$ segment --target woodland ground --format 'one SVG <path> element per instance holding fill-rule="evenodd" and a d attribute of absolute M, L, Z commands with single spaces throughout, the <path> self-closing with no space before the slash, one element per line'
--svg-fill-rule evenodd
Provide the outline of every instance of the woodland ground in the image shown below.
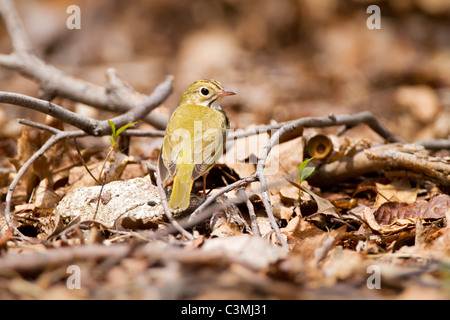
<path fill-rule="evenodd" d="M 164 216 L 148 219 L 115 219 L 112 226 L 99 219 L 68 219 L 55 209 L 72 190 L 96 185 L 81 162 L 72 138 L 59 144 L 32 166 L 13 193 L 11 213 L 15 225 L 27 238 L 9 232 L 4 218 L 0 216 L 0 299 L 448 299 L 450 295 L 450 156 L 448 140 L 450 133 L 450 4 L 444 0 L 376 1 L 381 9 L 381 29 L 370 30 L 366 27 L 368 2 L 360 1 L 305 0 L 291 1 L 224 0 L 168 1 L 78 1 L 82 18 L 80 31 L 66 28 L 68 0 L 19 1 L 14 2 L 37 57 L 68 75 L 102 86 L 107 85 L 106 70 L 113 67 L 123 81 L 140 93 L 150 94 L 168 75 L 173 75 L 173 91 L 157 110 L 167 118 L 175 108 L 184 89 L 195 80 L 213 77 L 238 95 L 222 100 L 233 129 L 246 129 L 308 117 L 323 117 L 369 111 L 402 142 L 387 141 L 365 124 L 339 131 L 343 127 L 307 128 L 272 148 L 266 166 L 271 208 L 289 249 L 285 251 L 269 222 L 258 182 L 251 183 L 245 189 L 249 202 L 232 192 L 219 200 L 229 205 L 213 212 L 211 218 L 188 230 L 196 237 L 191 241 L 174 232 L 156 234 L 170 224 Z M 18 117 L 62 128 L 63 123 L 49 123 L 43 113 L 9 104 L 0 104 L 0 210 L 3 214 L 9 186 L 25 161 L 43 145 L 49 135 L 38 129 L 18 124 Z M 218 166 L 207 177 L 212 190 L 255 173 L 255 165 L 247 162 L 259 156 L 270 136 L 265 133 L 244 138 L 235 155 L 239 161 Z M 162 137 L 131 137 L 128 152 L 116 178 L 119 182 L 142 177 L 151 185 L 145 161 L 155 164 Z M 0 67 L 0 90 L 42 98 L 53 89 L 13 68 Z M 107 137 L 78 138 L 81 154 L 93 172 L 100 172 L 110 144 Z M 111 119 L 115 114 L 58 95 L 51 101 L 65 108 L 94 119 Z M 300 188 L 297 167 L 309 156 L 307 143 L 318 134 L 322 141 L 311 147 L 317 158 L 310 163 L 317 170 Z M 0 18 L 0 54 L 8 55 L 14 48 L 4 23 Z M 112 193 L 105 192 L 101 205 L 106 207 Z M 448 141 L 438 148 L 426 141 Z M 137 129 L 156 129 L 141 121 Z M 148 201 L 150 207 L 160 202 L 157 195 Z M 331 151 L 321 160 L 319 156 L 328 145 Z M 252 210 L 257 218 L 251 221 Z M 81 288 L 69 289 L 79 283 Z"/>

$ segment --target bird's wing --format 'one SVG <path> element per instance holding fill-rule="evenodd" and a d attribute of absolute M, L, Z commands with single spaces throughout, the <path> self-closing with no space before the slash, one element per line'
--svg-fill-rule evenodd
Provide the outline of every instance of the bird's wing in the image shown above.
<path fill-rule="evenodd" d="M 214 119 L 207 122 L 208 128 L 203 129 L 202 135 L 194 135 L 193 159 L 195 164 L 191 176 L 193 180 L 197 179 L 211 169 L 222 155 L 224 142 L 226 141 L 226 118 L 220 114 L 220 117 L 215 116 Z"/>
<path fill-rule="evenodd" d="M 186 105 L 176 109 L 167 127 L 161 151 L 161 161 L 167 169 L 171 176 L 176 175 L 178 164 L 195 164 L 190 177 L 194 180 L 206 173 L 222 155 L 224 139 L 226 138 L 227 119 L 224 113 L 214 109 L 202 106 L 192 105 Z"/>
<path fill-rule="evenodd" d="M 176 110 L 172 116 L 170 121 L 166 128 L 166 131 L 161 149 L 159 162 L 158 163 L 161 168 L 163 165 L 171 176 L 175 176 L 177 169 L 177 160 L 179 156 L 182 149 L 182 144 L 178 141 L 177 132 L 177 128 L 173 125 L 178 122 L 171 119 L 178 117 Z M 167 171 L 166 173 L 166 179 L 167 177 Z"/>

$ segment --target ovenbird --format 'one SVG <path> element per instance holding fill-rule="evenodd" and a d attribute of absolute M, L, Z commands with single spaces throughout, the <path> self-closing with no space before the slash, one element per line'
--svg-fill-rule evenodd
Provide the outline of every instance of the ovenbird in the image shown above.
<path fill-rule="evenodd" d="M 190 85 L 184 93 L 177 108 L 172 115 L 167 126 L 158 163 L 159 173 L 163 182 L 169 175 L 173 177 L 173 189 L 169 201 L 169 208 L 173 210 L 179 208 L 184 210 L 189 206 L 191 190 L 194 180 L 208 173 L 222 154 L 229 124 L 228 117 L 219 105 L 222 98 L 229 95 L 234 95 L 235 92 L 224 89 L 220 83 L 214 80 L 199 80 Z"/>

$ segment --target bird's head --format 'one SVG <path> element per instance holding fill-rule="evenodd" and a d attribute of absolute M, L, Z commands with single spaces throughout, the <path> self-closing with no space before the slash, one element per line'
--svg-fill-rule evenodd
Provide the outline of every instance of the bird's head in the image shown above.
<path fill-rule="evenodd" d="M 232 91 L 224 89 L 222 85 L 218 82 L 214 80 L 199 80 L 190 85 L 184 93 L 182 97 L 179 105 L 189 104 L 200 105 L 213 108 L 218 108 L 220 100 L 225 96 L 231 95 L 235 95 L 236 93 Z"/>

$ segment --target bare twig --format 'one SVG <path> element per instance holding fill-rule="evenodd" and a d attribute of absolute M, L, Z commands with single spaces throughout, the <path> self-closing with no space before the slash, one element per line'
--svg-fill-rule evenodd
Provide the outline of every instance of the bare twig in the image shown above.
<path fill-rule="evenodd" d="M 275 233 L 280 241 L 282 246 L 287 250 L 289 250 L 289 246 L 286 240 L 281 233 L 281 232 L 275 219 L 275 217 L 271 208 L 270 202 L 269 187 L 268 187 L 266 178 L 262 171 L 262 166 L 260 171 L 257 170 L 257 175 L 259 180 L 261 184 L 261 194 L 263 203 L 267 214 L 269 219 L 270 224 Z"/>
<path fill-rule="evenodd" d="M 190 216 L 187 222 L 188 225 L 191 226 L 195 225 L 211 217 L 214 212 L 213 210 L 210 210 L 209 206 L 216 201 L 218 197 L 237 188 L 245 186 L 253 182 L 257 181 L 257 177 L 254 175 L 245 177 L 221 189 L 206 199 L 206 201 L 201 204 Z"/>
<path fill-rule="evenodd" d="M 172 76 L 168 76 L 165 81 L 160 84 L 156 87 L 151 95 L 147 97 L 140 103 L 136 105 L 136 107 L 130 109 L 130 110 L 123 114 L 110 120 L 113 121 L 116 127 L 120 127 L 126 124 L 134 122 L 141 119 L 155 108 L 162 104 L 171 93 L 172 91 L 172 84 L 173 78 Z M 108 121 L 103 127 L 109 127 Z M 100 128 L 98 130 L 104 130 L 106 129 Z"/>
<path fill-rule="evenodd" d="M 15 8 L 12 0 L 0 0 L 1 13 L 12 42 L 13 52 L 8 55 L 0 54 L 0 65 L 20 72 L 38 81 L 46 97 L 60 96 L 106 110 L 125 113 L 111 120 L 119 127 L 143 118 L 157 128 L 166 128 L 167 118 L 151 111 L 165 100 L 172 90 L 172 81 L 171 77 L 159 85 L 149 97 L 143 95 L 135 91 L 118 77 L 114 69 L 107 69 L 108 83 L 104 88 L 66 75 L 54 67 L 43 62 L 34 53 Z M 192 225 L 211 216 L 216 199 L 222 194 L 256 181 L 260 181 L 262 198 L 271 226 L 284 248 L 288 249 L 288 245 L 277 224 L 270 205 L 269 186 L 263 172 L 269 152 L 283 137 L 301 127 L 319 127 L 338 126 L 353 127 L 363 122 L 389 142 L 403 142 L 400 138 L 393 134 L 368 111 L 352 115 L 331 115 L 327 117 L 311 117 L 251 129 L 230 134 L 229 139 L 234 139 L 270 130 L 275 131 L 259 156 L 255 175 L 244 178 L 220 190 L 205 201 L 189 218 L 186 225 Z M 20 179 L 33 162 L 60 140 L 91 135 L 97 136 L 110 134 L 110 127 L 107 121 L 97 121 L 66 110 L 51 102 L 6 92 L 0 92 L 0 102 L 10 103 L 29 108 L 51 115 L 82 130 L 82 131 L 63 132 L 53 128 L 49 129 L 41 124 L 40 129 L 48 130 L 54 134 L 25 164 L 19 171 L 8 191 L 5 218 L 11 227 L 9 215 L 12 195 Z M 167 199 L 158 173 L 157 182 L 164 210 L 173 227 L 189 239 L 193 238 L 172 216 L 167 204 Z M 146 136 L 163 136 L 163 131 L 144 132 L 137 130 L 127 130 L 125 135 Z M 243 191 L 244 199 L 248 206 L 252 221 L 253 232 L 257 231 L 251 204 Z"/>
<path fill-rule="evenodd" d="M 129 245 L 116 245 L 112 246 L 96 245 L 87 245 L 85 246 L 78 246 L 58 248 L 52 250 L 48 250 L 44 254 L 36 252 L 28 254 L 9 254 L 0 262 L 0 274 L 4 274 L 13 271 L 20 273 L 25 272 L 39 272 L 50 265 L 56 265 L 69 263 L 71 261 L 79 259 L 90 259 L 101 260 L 112 257 L 119 257 L 125 254 L 129 249 Z"/>
<path fill-rule="evenodd" d="M 108 69 L 107 74 L 110 83 L 105 87 L 99 86 L 67 75 L 54 67 L 45 63 L 36 56 L 30 44 L 30 42 L 15 8 L 12 0 L 0 0 L 0 12 L 6 26 L 11 39 L 13 49 L 13 53 L 8 55 L 0 54 L 0 65 L 10 69 L 15 70 L 39 82 L 41 89 L 46 97 L 50 98 L 55 96 L 59 96 L 90 105 L 100 109 L 121 113 L 126 112 L 138 105 L 148 104 L 147 97 L 137 92 L 119 80 L 112 69 Z M 168 121 L 167 117 L 153 110 L 151 113 L 145 116 L 144 120 L 159 129 L 164 129 Z M 167 96 L 171 93 L 169 89 Z"/>
<path fill-rule="evenodd" d="M 79 148 L 78 143 L 76 138 L 74 138 L 74 144 L 76 148 L 77 152 L 82 163 L 85 168 L 90 176 L 92 177 L 97 184 L 99 184 L 99 182 L 88 167 L 83 157 Z"/>
<path fill-rule="evenodd" d="M 18 123 L 46 131 L 51 132 L 49 133 L 57 134 L 61 132 L 61 130 L 55 128 L 44 124 L 38 123 L 35 122 L 27 119 L 17 119 Z"/>
<path fill-rule="evenodd" d="M 422 145 L 423 146 L 427 149 L 432 149 L 430 150 L 437 149 L 450 149 L 450 139 L 431 139 L 427 140 L 423 140 L 414 142 L 414 144 Z"/>
<path fill-rule="evenodd" d="M 348 115 L 330 115 L 326 117 L 307 117 L 280 123 L 269 125 L 265 125 L 245 130 L 237 130 L 227 136 L 229 140 L 240 138 L 261 133 L 261 132 L 274 131 L 281 129 L 283 129 L 281 137 L 295 130 L 300 127 L 321 127 L 340 126 L 353 127 L 362 123 L 364 123 L 386 140 L 392 142 L 403 142 L 402 140 L 391 132 L 369 111 L 364 111 L 359 113 Z"/>
<path fill-rule="evenodd" d="M 35 98 L 21 94 L 0 91 L 0 102 L 11 104 L 35 110 L 51 116 L 80 129 L 89 134 L 93 135 L 99 122 L 95 120 L 68 110 L 60 106 L 48 101 Z"/>
<path fill-rule="evenodd" d="M 165 131 L 161 130 L 145 130 L 131 129 L 127 129 L 120 134 L 124 136 L 143 137 L 164 137 L 165 133 Z"/>
<path fill-rule="evenodd" d="M 6 197 L 4 216 L 7 223 L 10 228 L 13 228 L 10 217 L 12 196 L 15 190 L 21 179 L 26 172 L 38 158 L 45 154 L 50 148 L 60 141 L 67 139 L 74 138 L 84 137 L 88 135 L 88 134 L 81 130 L 75 131 L 71 131 L 65 132 L 49 126 L 42 124 L 37 123 L 26 119 L 19 119 L 19 123 L 30 126 L 53 133 L 53 134 L 39 150 L 28 159 L 25 163 L 20 169 L 10 185 Z M 16 231 L 20 236 L 22 234 L 16 230 Z M 103 134 L 107 134 L 106 130 Z M 128 132 L 127 130 L 122 133 Z M 130 135 L 129 131 L 127 135 Z"/>
<path fill-rule="evenodd" d="M 361 123 L 364 123 L 368 125 L 385 139 L 391 141 L 401 141 L 401 139 L 392 134 L 385 126 L 374 117 L 372 113 L 368 112 L 362 112 L 352 115 L 331 115 L 327 117 L 309 118 L 302 118 L 294 121 L 290 121 L 281 126 L 271 138 L 261 152 L 258 161 L 256 171 L 256 175 L 261 184 L 261 190 L 262 200 L 265 208 L 272 228 L 276 234 L 284 248 L 288 248 L 288 244 L 281 234 L 270 206 L 270 201 L 269 190 L 265 176 L 263 172 L 266 160 L 272 148 L 277 145 L 282 137 L 292 132 L 300 127 L 321 127 L 345 125 L 348 126 L 355 126 Z"/>
<path fill-rule="evenodd" d="M 253 205 L 249 199 L 245 191 L 245 188 L 241 188 L 237 190 L 237 192 L 239 196 L 246 205 L 248 209 L 251 223 L 251 228 L 253 235 L 257 236 L 261 236 L 260 231 L 258 225 L 256 221 L 256 216 Z"/>
<path fill-rule="evenodd" d="M 76 127 L 91 135 L 98 136 L 111 133 L 111 129 L 107 121 L 98 121 L 90 118 L 67 110 L 53 103 L 46 101 L 19 94 L 0 91 L 0 102 L 13 104 L 39 111 L 52 116 Z M 168 96 L 171 92 L 172 88 L 172 77 L 168 77 L 165 81 L 158 85 L 150 96 L 134 108 L 119 116 L 111 119 L 118 128 L 128 123 L 134 122 L 141 119 L 147 113 L 162 103 Z"/>

